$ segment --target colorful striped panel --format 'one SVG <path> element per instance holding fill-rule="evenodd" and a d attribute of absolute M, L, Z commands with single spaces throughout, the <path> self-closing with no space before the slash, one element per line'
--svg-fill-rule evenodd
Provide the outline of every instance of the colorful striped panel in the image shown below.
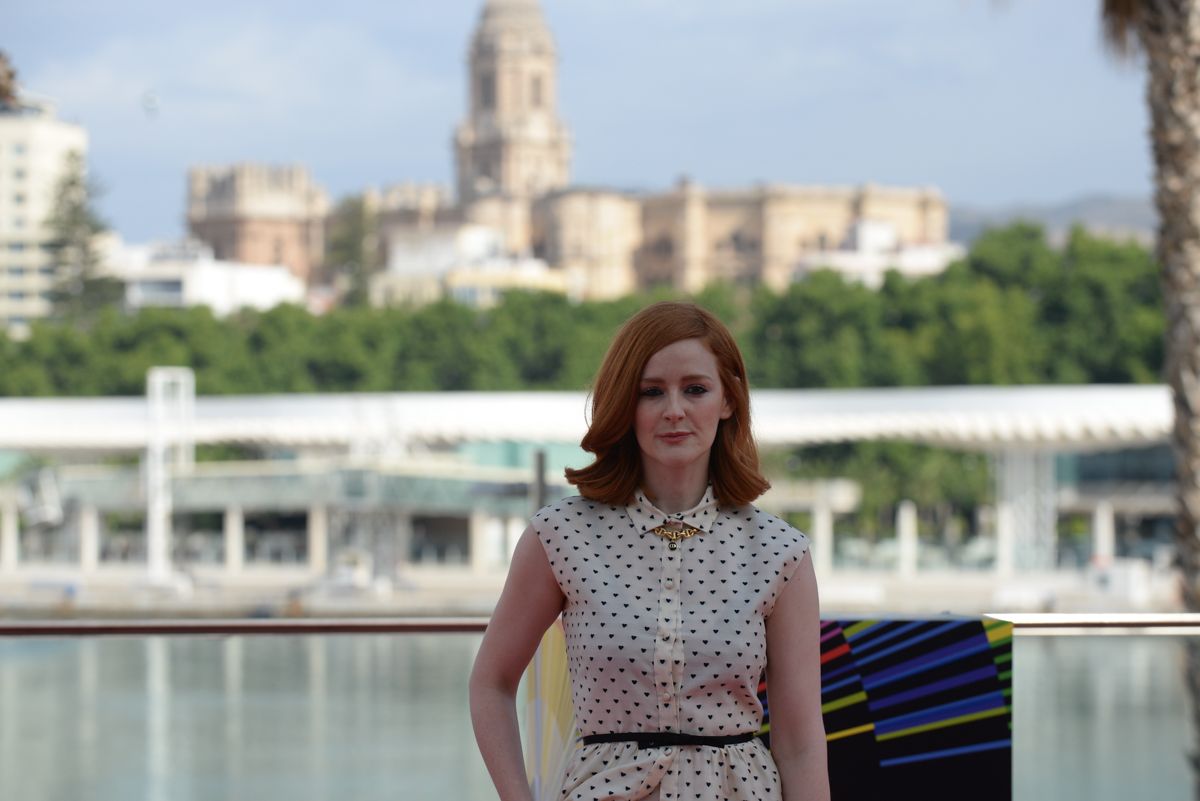
<path fill-rule="evenodd" d="M 834 799 L 921 797 L 925 801 L 949 801 L 969 797 L 983 801 L 1011 801 L 1012 624 L 992 619 L 943 618 L 920 620 L 832 620 L 821 623 L 822 702 Z M 764 739 L 769 739 L 769 714 L 764 723 Z M 760 685 L 760 697 L 766 702 L 765 679 Z"/>

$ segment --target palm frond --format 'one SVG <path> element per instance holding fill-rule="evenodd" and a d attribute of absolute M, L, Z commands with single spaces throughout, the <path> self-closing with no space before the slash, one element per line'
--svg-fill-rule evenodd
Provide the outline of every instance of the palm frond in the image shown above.
<path fill-rule="evenodd" d="M 6 53 L 0 49 L 0 106 L 16 106 L 17 100 L 16 73 Z"/>
<path fill-rule="evenodd" d="M 1138 27 L 1144 8 L 1145 0 L 1102 0 L 1102 23 L 1105 42 L 1113 53 L 1123 57 L 1130 57 L 1139 50 Z"/>

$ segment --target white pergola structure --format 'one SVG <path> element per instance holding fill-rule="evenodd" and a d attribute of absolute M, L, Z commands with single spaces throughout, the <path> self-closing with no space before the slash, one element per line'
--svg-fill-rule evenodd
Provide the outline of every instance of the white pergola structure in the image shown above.
<path fill-rule="evenodd" d="M 235 443 L 363 456 L 401 454 L 468 441 L 562 442 L 577 445 L 587 426 L 588 397 L 579 392 L 480 392 L 194 397 L 194 380 L 185 368 L 154 368 L 149 377 L 147 398 L 0 399 L 0 450 L 63 454 L 138 452 L 145 454 L 149 570 L 153 577 L 166 572 L 170 506 L 167 469 L 186 470 L 194 443 Z M 757 390 L 752 399 L 756 437 L 763 446 L 794 446 L 864 440 L 905 441 L 992 453 L 996 458 L 998 573 L 1053 567 L 1055 510 L 1054 453 L 1114 449 L 1166 442 L 1174 412 L 1165 386 L 1093 385 L 1087 386 L 950 387 L 837 390 Z M 828 565 L 832 549 L 832 506 L 815 502 L 813 519 L 818 565 Z M 9 501 L 0 516 L 0 572 L 16 558 L 17 506 Z M 905 509 L 901 519 L 913 528 L 906 538 L 915 543 L 915 515 Z M 1097 520 L 1096 530 L 1112 532 L 1112 521 Z"/>

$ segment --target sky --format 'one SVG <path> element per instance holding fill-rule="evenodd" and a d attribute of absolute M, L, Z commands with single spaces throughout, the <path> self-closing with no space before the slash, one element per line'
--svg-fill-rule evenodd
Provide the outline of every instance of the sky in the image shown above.
<path fill-rule="evenodd" d="M 1149 196 L 1152 182 L 1142 64 L 1114 59 L 1102 45 L 1096 0 L 540 0 L 559 50 L 559 109 L 574 138 L 572 177 L 575 184 L 639 190 L 666 189 L 684 175 L 714 189 L 762 183 L 938 186 L 951 204 L 993 209 L 1023 203 L 1052 204 L 1091 194 Z M 55 101 L 62 117 L 88 128 L 90 170 L 104 188 L 100 214 L 129 242 L 182 236 L 187 168 L 249 161 L 304 164 L 334 199 L 366 188 L 410 181 L 453 184 L 452 133 L 466 113 L 466 50 L 484 0 L 375 0 L 167 3 L 157 0 L 1 0 L 0 48 L 11 56 L 22 90 Z"/>

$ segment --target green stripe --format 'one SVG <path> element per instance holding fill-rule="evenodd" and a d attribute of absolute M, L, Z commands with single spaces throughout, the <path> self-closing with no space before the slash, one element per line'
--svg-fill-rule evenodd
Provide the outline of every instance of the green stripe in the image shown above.
<path fill-rule="evenodd" d="M 875 625 L 877 621 L 869 620 L 865 620 L 843 629 L 843 635 L 847 639 L 871 626 Z"/>
<path fill-rule="evenodd" d="M 822 712 L 826 713 L 859 703 L 867 701 L 867 695 L 865 691 L 861 691 L 835 700 L 822 705 Z"/>

